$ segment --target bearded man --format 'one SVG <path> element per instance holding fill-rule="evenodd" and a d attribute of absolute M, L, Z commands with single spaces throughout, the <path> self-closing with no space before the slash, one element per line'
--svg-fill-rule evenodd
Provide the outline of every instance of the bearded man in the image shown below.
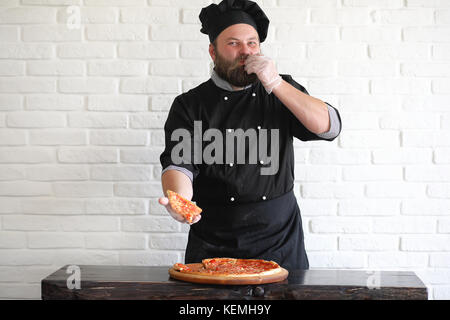
<path fill-rule="evenodd" d="M 305 248 L 300 210 L 293 192 L 294 182 L 294 160 L 293 137 L 302 141 L 321 140 L 332 141 L 341 133 L 341 121 L 338 111 L 331 105 L 309 95 L 305 88 L 288 75 L 280 75 L 273 60 L 261 54 L 261 44 L 266 39 L 269 23 L 269 19 L 255 2 L 244 0 L 226 0 L 203 8 L 199 17 L 202 24 L 201 32 L 210 36 L 209 53 L 215 65 L 210 79 L 191 90 L 175 98 L 165 125 L 165 149 L 161 155 L 163 196 L 158 200 L 173 218 L 182 223 L 187 223 L 184 218 L 174 212 L 167 199 L 167 190 L 172 190 L 197 203 L 203 210 L 202 215 L 196 217 L 190 227 L 188 242 L 185 255 L 185 263 L 201 262 L 202 259 L 215 257 L 255 258 L 275 261 L 286 269 L 309 269 L 309 264 Z M 172 134 L 178 129 L 183 129 L 195 136 L 195 123 L 201 123 L 202 131 L 214 129 L 225 137 L 236 132 L 254 130 L 259 136 L 259 143 L 246 143 L 244 149 L 231 146 L 221 138 L 225 150 L 224 160 L 213 163 L 198 162 L 198 148 L 191 148 L 181 156 L 184 161 L 174 161 L 174 151 L 179 142 Z M 271 150 L 271 159 L 277 159 L 280 165 L 269 174 L 262 174 L 262 169 L 271 165 L 260 149 Z M 258 158 L 256 162 L 237 162 L 243 150 L 248 156 L 256 147 Z M 278 134 L 268 136 L 266 130 L 272 130 Z M 201 144 L 204 149 L 207 142 L 202 140 Z M 199 141 L 191 141 L 193 145 Z"/>

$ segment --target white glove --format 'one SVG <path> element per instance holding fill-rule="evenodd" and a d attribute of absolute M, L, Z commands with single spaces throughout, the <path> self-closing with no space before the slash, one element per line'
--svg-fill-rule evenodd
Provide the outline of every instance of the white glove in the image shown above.
<path fill-rule="evenodd" d="M 175 212 L 172 208 L 167 197 L 162 197 L 160 198 L 159 199 L 159 204 L 160 204 L 165 207 L 167 211 L 171 216 L 173 218 L 177 221 L 182 223 L 186 223 L 189 224 L 185 218 L 181 215 Z M 191 224 L 197 223 L 201 218 L 201 215 L 196 215 L 198 216 L 195 216 Z"/>
<path fill-rule="evenodd" d="M 246 60 L 245 65 L 245 69 L 248 74 L 255 73 L 269 95 L 277 86 L 281 85 L 282 79 L 278 73 L 274 61 L 267 57 L 257 54 L 259 55 L 250 55 Z"/>

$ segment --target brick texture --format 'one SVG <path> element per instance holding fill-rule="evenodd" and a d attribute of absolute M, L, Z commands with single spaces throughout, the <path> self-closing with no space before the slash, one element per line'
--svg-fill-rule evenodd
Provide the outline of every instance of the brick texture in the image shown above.
<path fill-rule="evenodd" d="M 189 227 L 173 221 L 156 202 L 161 194 L 159 155 L 164 145 L 163 125 L 174 97 L 209 78 L 208 38 L 200 33 L 199 10 L 212 2 L 207 0 L 9 0 L 0 2 L 0 299 L 40 299 L 40 279 L 65 264 L 166 265 L 183 260 Z M 344 127 L 340 137 L 332 143 L 295 141 L 296 169 L 295 191 L 302 213 L 306 245 L 312 268 L 415 270 L 430 290 L 430 299 L 450 299 L 450 69 L 450 1 L 443 0 L 257 0 L 272 20 L 268 38 L 261 49 L 277 62 L 279 72 L 291 74 L 315 96 L 336 106 L 341 113 Z"/>

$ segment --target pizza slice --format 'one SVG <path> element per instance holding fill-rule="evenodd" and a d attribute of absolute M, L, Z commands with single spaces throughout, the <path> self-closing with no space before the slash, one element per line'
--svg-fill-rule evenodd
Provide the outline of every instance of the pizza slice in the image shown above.
<path fill-rule="evenodd" d="M 197 206 L 192 202 L 183 197 L 175 192 L 167 189 L 168 200 L 169 198 L 169 203 L 174 211 L 182 216 L 186 219 L 188 223 L 192 223 L 195 216 L 199 215 L 203 210 Z"/>
<path fill-rule="evenodd" d="M 207 258 L 209 259 L 204 259 L 203 258 L 202 263 L 205 269 L 218 271 L 220 269 L 226 269 L 236 264 L 237 260 L 238 259 L 232 258 Z"/>
<path fill-rule="evenodd" d="M 280 267 L 276 262 L 272 261 L 268 261 L 260 259 L 247 259 L 225 258 L 212 258 L 208 259 L 203 259 L 202 262 L 203 265 L 206 270 L 210 270 L 216 272 L 226 272 L 231 270 L 236 273 L 245 273 L 250 270 L 254 271 L 257 270 L 266 271 L 275 269 L 279 269 Z"/>
<path fill-rule="evenodd" d="M 188 272 L 192 270 L 187 266 L 187 265 L 179 263 L 175 263 L 173 266 L 173 269 L 180 272 Z"/>

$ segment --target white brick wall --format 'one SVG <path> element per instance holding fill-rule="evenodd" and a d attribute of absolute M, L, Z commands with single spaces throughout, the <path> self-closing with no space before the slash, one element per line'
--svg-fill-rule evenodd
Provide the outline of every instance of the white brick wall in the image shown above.
<path fill-rule="evenodd" d="M 167 265 L 183 259 L 188 228 L 173 221 L 155 201 L 161 194 L 159 155 L 163 147 L 163 125 L 173 97 L 208 79 L 210 65 L 207 37 L 199 32 L 198 13 L 210 0 L 0 0 L 0 298 L 40 298 L 40 279 L 65 264 Z M 335 142 L 296 143 L 296 195 L 302 210 L 307 248 L 312 268 L 338 268 L 416 271 L 427 285 L 432 299 L 450 299 L 450 0 L 258 0 L 273 21 L 263 51 L 276 60 L 281 73 L 290 73 L 314 95 L 335 105 L 341 113 L 345 130 Z M 81 15 L 79 28 L 72 28 L 73 12 L 67 10 L 69 6 L 77 6 Z"/>

